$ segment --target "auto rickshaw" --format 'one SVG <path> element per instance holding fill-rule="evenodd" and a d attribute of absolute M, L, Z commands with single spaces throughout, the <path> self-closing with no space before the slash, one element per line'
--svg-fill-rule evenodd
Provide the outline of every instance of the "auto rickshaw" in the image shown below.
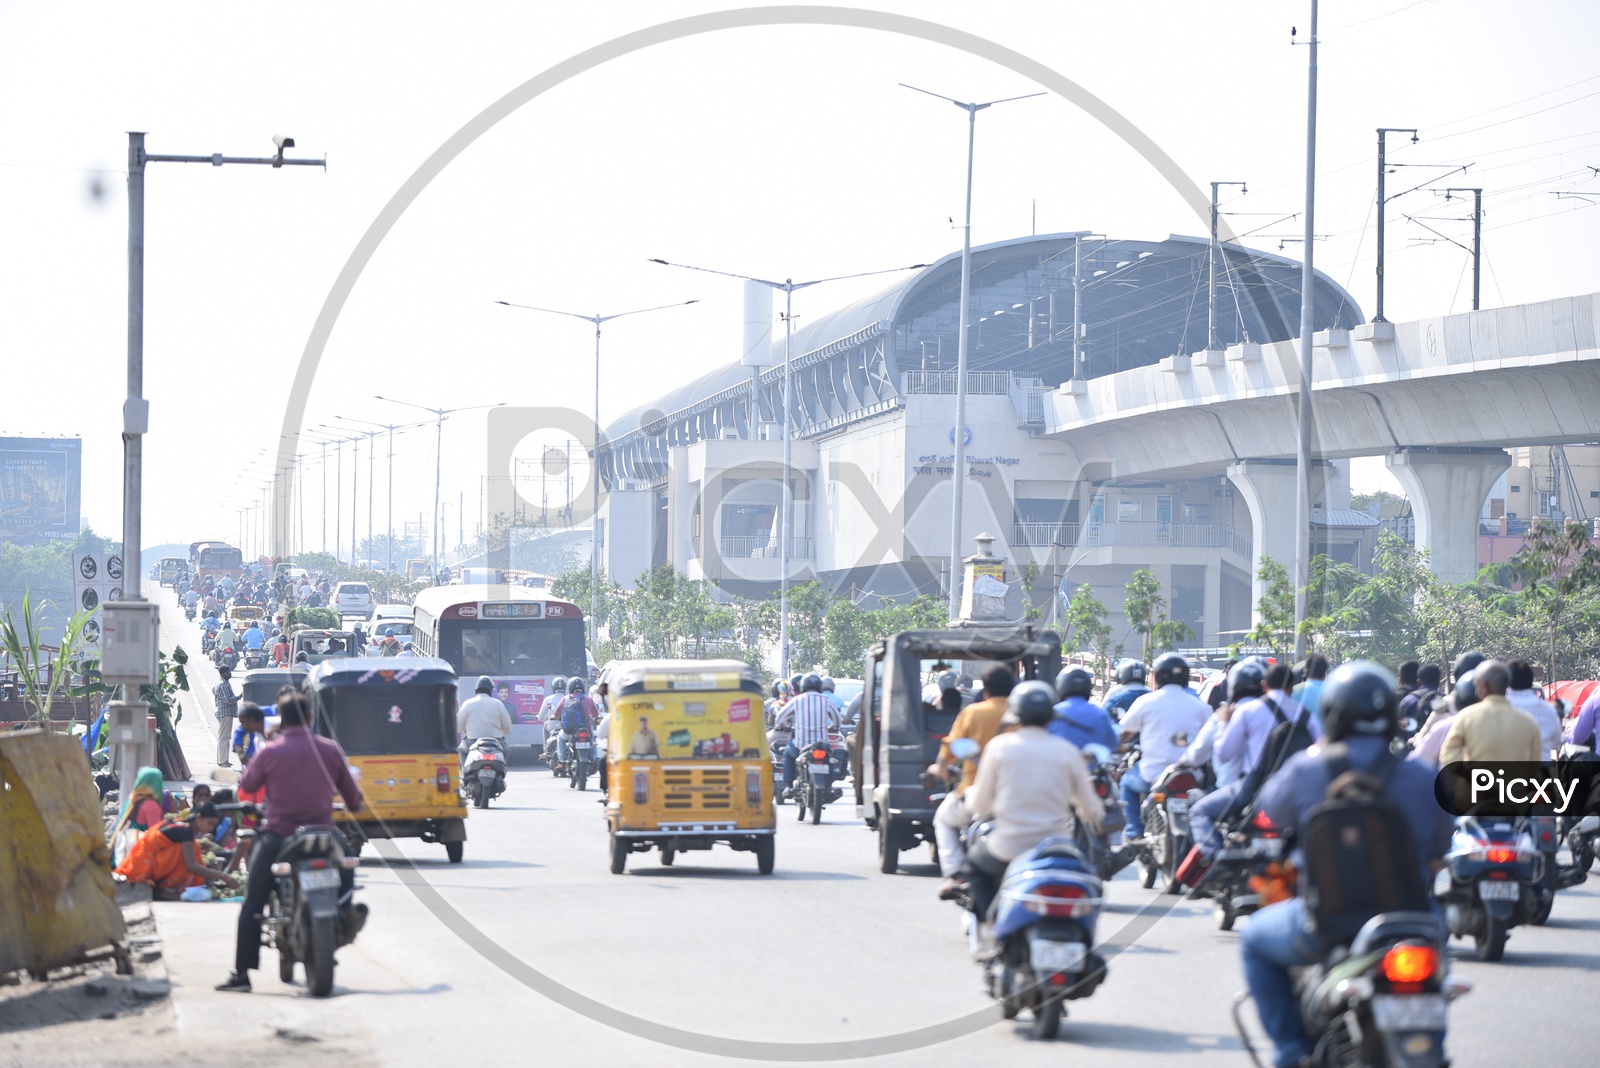
<path fill-rule="evenodd" d="M 626 662 L 608 667 L 612 703 L 608 737 L 608 797 L 605 814 L 610 840 L 610 869 L 621 875 L 629 853 L 658 849 L 662 865 L 670 866 L 679 852 L 710 849 L 718 842 L 756 854 L 758 872 L 770 875 L 774 866 L 776 821 L 764 723 L 762 689 L 753 669 L 739 661 L 656 660 Z"/>
<path fill-rule="evenodd" d="M 459 863 L 463 857 L 467 808 L 459 789 L 459 758 L 456 739 L 456 675 L 448 661 L 432 658 L 357 658 L 338 658 L 316 665 L 306 677 L 305 687 L 315 710 L 316 731 L 338 741 L 359 773 L 366 806 L 357 814 L 336 809 L 335 820 L 358 853 L 365 841 L 375 838 L 417 837 L 428 843 L 443 842 L 450 863 Z"/>
<path fill-rule="evenodd" d="M 274 716 L 273 706 L 282 687 L 287 685 L 298 689 L 302 688 L 307 678 L 307 670 L 303 668 L 296 670 L 287 670 L 271 668 L 248 670 L 242 675 L 239 686 L 241 702 L 253 702 L 265 710 L 267 716 Z"/>
<path fill-rule="evenodd" d="M 349 631 L 302 628 L 292 632 L 290 636 L 290 665 L 301 663 L 315 665 L 329 660 L 349 658 L 356 652 L 354 633 Z M 305 660 L 301 661 L 301 654 L 305 654 Z"/>
<path fill-rule="evenodd" d="M 1053 632 L 1024 627 L 997 626 L 902 632 L 891 636 L 868 651 L 865 660 L 865 685 L 852 760 L 857 814 L 877 833 L 880 871 L 891 875 L 898 869 L 900 853 L 922 843 L 934 844 L 933 815 L 945 785 L 927 781 L 926 774 L 958 714 L 924 702 L 923 666 L 934 663 L 964 664 L 963 672 L 977 677 L 993 661 L 1022 667 L 1018 680 L 1039 678 L 1053 682 L 1061 664 L 1061 639 Z"/>
<path fill-rule="evenodd" d="M 228 621 L 234 625 L 235 630 L 241 632 L 248 627 L 251 622 L 264 622 L 266 618 L 266 609 L 253 605 L 234 605 L 227 609 Z"/>
<path fill-rule="evenodd" d="M 169 586 L 175 587 L 187 572 L 187 561 L 179 557 L 166 557 L 161 559 L 158 568 L 158 580 L 160 585 L 164 587 Z"/>

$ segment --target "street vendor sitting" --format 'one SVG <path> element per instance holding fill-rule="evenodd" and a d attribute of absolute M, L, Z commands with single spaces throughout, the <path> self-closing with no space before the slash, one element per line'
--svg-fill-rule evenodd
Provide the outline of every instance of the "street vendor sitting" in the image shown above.
<path fill-rule="evenodd" d="M 197 839 L 214 833 L 221 815 L 213 802 L 206 802 L 197 806 L 189 820 L 168 821 L 146 830 L 137 840 L 115 872 L 129 882 L 150 884 L 155 897 L 172 901 L 180 897 L 184 889 L 217 880 L 236 890 L 240 883 L 234 876 L 205 866 L 200 861 L 196 845 Z"/>

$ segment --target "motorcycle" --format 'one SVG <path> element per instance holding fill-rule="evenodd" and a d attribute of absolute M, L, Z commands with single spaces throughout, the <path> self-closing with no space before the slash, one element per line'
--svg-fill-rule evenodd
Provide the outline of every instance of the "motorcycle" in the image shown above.
<path fill-rule="evenodd" d="M 491 799 L 499 796 L 504 792 L 507 772 L 507 755 L 503 744 L 499 739 L 486 737 L 474 740 L 468 750 L 461 777 L 464 791 L 477 808 L 487 808 Z"/>
<path fill-rule="evenodd" d="M 1562 888 L 1577 885 L 1585 881 L 1589 870 L 1595 861 L 1597 840 L 1600 836 L 1600 815 L 1590 815 L 1574 820 L 1567 820 L 1562 840 L 1567 845 L 1573 861 L 1572 866 L 1561 871 L 1560 884 Z"/>
<path fill-rule="evenodd" d="M 1092 785 L 1103 806 L 1101 818 L 1102 834 L 1091 834 L 1083 821 L 1076 821 L 1075 837 L 1080 849 L 1102 880 L 1111 878 L 1131 861 L 1131 856 L 1119 860 L 1118 852 L 1109 843 L 1119 836 L 1125 824 L 1125 818 L 1117 793 L 1116 767 L 1112 760 L 1112 753 L 1102 745 L 1092 743 L 1083 750 Z"/>
<path fill-rule="evenodd" d="M 1526 822 L 1470 817 L 1458 818 L 1446 864 L 1434 877 L 1433 894 L 1443 905 L 1446 924 L 1452 937 L 1473 937 L 1477 959 L 1494 962 L 1501 959 L 1510 928 L 1531 921 L 1539 906 L 1537 886 L 1541 881 L 1546 860 L 1536 846 Z"/>
<path fill-rule="evenodd" d="M 278 951 L 280 980 L 292 983 L 295 963 L 303 964 L 309 990 L 313 997 L 326 997 L 332 992 L 336 949 L 353 941 L 366 920 L 366 906 L 349 901 L 353 891 L 341 892 L 343 870 L 354 870 L 360 862 L 356 856 L 346 856 L 340 832 L 329 826 L 301 827 L 284 845 L 272 863 L 273 887 L 262 917 L 268 944 Z"/>
<path fill-rule="evenodd" d="M 843 792 L 833 786 L 837 761 L 835 748 L 828 742 L 819 742 L 801 749 L 796 762 L 797 773 L 794 789 L 794 798 L 797 809 L 797 819 L 804 820 L 809 809 L 813 825 L 820 823 L 822 808 L 827 804 L 840 798 Z"/>
<path fill-rule="evenodd" d="M 1193 844 L 1188 819 L 1189 806 L 1206 794 L 1202 770 L 1175 763 L 1157 778 L 1141 807 L 1145 833 L 1139 844 L 1137 857 L 1141 872 L 1141 885 L 1147 889 L 1153 887 L 1159 874 L 1163 879 L 1163 891 L 1170 894 L 1180 893 L 1183 888 L 1177 877 L 1177 868 L 1188 855 Z"/>
<path fill-rule="evenodd" d="M 1270 877 L 1272 868 L 1280 863 L 1284 855 L 1285 841 L 1277 827 L 1261 813 L 1257 813 L 1233 828 L 1218 827 L 1224 844 L 1199 876 L 1188 895 L 1192 899 L 1210 898 L 1215 901 L 1218 926 L 1221 931 L 1232 931 L 1238 918 L 1252 914 L 1264 905 L 1261 896 L 1255 888 L 1256 881 Z"/>
<path fill-rule="evenodd" d="M 215 652 L 216 642 L 215 632 L 207 630 L 202 632 L 202 655 L 210 656 Z"/>
<path fill-rule="evenodd" d="M 589 777 L 594 771 L 594 743 L 592 730 L 586 725 L 571 731 L 568 746 L 570 752 L 569 787 L 584 792 Z"/>
<path fill-rule="evenodd" d="M 267 664 L 267 655 L 264 648 L 256 648 L 245 651 L 245 666 L 247 670 L 254 670 L 264 668 Z"/>
<path fill-rule="evenodd" d="M 768 734 L 769 747 L 772 763 L 773 796 L 775 804 L 784 804 L 787 799 L 787 791 L 788 783 L 784 774 L 783 751 L 792 737 L 792 731 L 773 729 Z"/>
<path fill-rule="evenodd" d="M 1435 915 L 1425 912 L 1393 912 L 1376 915 L 1363 926 L 1348 947 L 1336 947 L 1322 962 L 1302 970 L 1295 981 L 1305 1030 L 1315 1041 L 1310 1063 L 1319 1066 L 1361 1065 L 1376 1068 L 1436 1068 L 1445 1064 L 1444 1047 L 1449 1003 L 1471 990 L 1471 982 L 1449 975 L 1445 933 Z M 1254 1064 L 1261 1064 L 1247 1034 L 1240 1010 L 1247 997 L 1236 997 L 1232 1008 L 1234 1023 Z"/>
<path fill-rule="evenodd" d="M 1107 976 L 1107 961 L 1093 950 L 1095 928 L 1103 898 L 1102 882 L 1076 844 L 1066 838 L 1050 838 L 1010 862 L 991 903 L 979 889 L 971 886 L 956 898 L 967 910 L 966 921 L 974 956 L 983 967 L 987 993 L 1000 1003 L 1003 1016 L 1012 1020 L 1026 1008 L 1033 1013 L 1032 1036 L 1044 1040 L 1056 1038 L 1067 1001 L 1090 997 Z M 991 825 L 981 823 L 968 832 L 969 842 L 981 839 Z"/>
<path fill-rule="evenodd" d="M 219 667 L 225 667 L 231 671 L 237 666 L 239 658 L 238 652 L 232 645 L 221 649 L 217 654 L 216 660 Z"/>
<path fill-rule="evenodd" d="M 568 774 L 568 769 L 559 756 L 559 744 L 560 728 L 558 720 L 545 723 L 544 734 L 544 745 L 542 755 L 542 760 L 551 771 L 554 777 L 562 777 Z"/>
<path fill-rule="evenodd" d="M 186 619 L 192 623 L 196 617 L 196 607 L 193 605 L 186 605 L 184 610 Z"/>

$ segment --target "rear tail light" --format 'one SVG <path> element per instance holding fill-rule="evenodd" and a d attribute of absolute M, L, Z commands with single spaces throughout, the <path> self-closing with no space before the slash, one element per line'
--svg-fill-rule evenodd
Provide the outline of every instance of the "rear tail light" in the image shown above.
<path fill-rule="evenodd" d="M 1192 775 L 1185 773 L 1179 773 L 1167 782 L 1166 793 L 1172 796 L 1182 796 L 1199 788 L 1199 783 Z"/>
<path fill-rule="evenodd" d="M 1517 858 L 1517 852 L 1515 848 L 1502 846 L 1491 846 L 1485 850 L 1485 858 L 1489 863 L 1498 864 L 1514 863 Z"/>
<path fill-rule="evenodd" d="M 752 806 L 759 805 L 762 799 L 762 782 L 763 774 L 761 770 L 756 768 L 747 768 L 745 774 L 747 802 Z"/>
<path fill-rule="evenodd" d="M 437 791 L 442 792 L 449 792 L 451 783 L 450 776 L 450 768 L 447 766 L 437 766 L 436 771 L 435 782 Z"/>
<path fill-rule="evenodd" d="M 634 771 L 633 778 L 633 799 L 636 804 L 643 804 L 648 801 L 649 793 L 649 773 L 645 770 Z"/>
<path fill-rule="evenodd" d="M 319 859 L 308 862 L 308 868 L 315 870 L 321 870 L 325 869 L 329 866 L 329 862 L 325 859 Z"/>
<path fill-rule="evenodd" d="M 1393 947 L 1385 955 L 1382 962 L 1383 973 L 1388 982 L 1412 984 L 1424 982 L 1435 975 L 1438 965 L 1438 954 L 1435 948 L 1427 945 L 1401 944 Z"/>
<path fill-rule="evenodd" d="M 1078 917 L 1087 915 L 1093 910 L 1094 904 L 1088 900 L 1088 893 L 1080 885 L 1069 883 L 1043 885 L 1031 894 L 1034 899 L 1027 902 L 1025 907 L 1039 915 L 1057 917 Z"/>
<path fill-rule="evenodd" d="M 822 763 L 828 761 L 830 753 L 826 748 L 816 747 L 811 752 L 811 757 L 814 762 Z"/>
<path fill-rule="evenodd" d="M 275 876 L 283 877 L 289 874 L 291 870 L 291 865 L 286 862 L 276 862 L 271 865 L 271 873 Z"/>
<path fill-rule="evenodd" d="M 1096 779 L 1094 785 L 1098 797 L 1105 799 L 1110 796 L 1109 785 L 1102 779 Z"/>

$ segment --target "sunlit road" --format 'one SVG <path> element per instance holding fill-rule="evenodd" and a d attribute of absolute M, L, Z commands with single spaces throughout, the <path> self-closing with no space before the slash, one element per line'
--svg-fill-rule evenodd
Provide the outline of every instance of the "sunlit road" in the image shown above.
<path fill-rule="evenodd" d="M 1109 979 L 1091 999 L 1073 1002 L 1056 1043 L 1030 1042 L 1024 1021 L 1003 1022 L 982 991 L 953 906 L 935 899 L 935 870 L 922 852 L 908 855 L 912 870 L 891 877 L 876 873 L 874 841 L 844 801 L 826 809 L 820 827 L 795 822 L 793 807 L 781 808 L 775 875 L 758 876 L 752 853 L 683 853 L 669 870 L 652 854 L 633 854 L 626 875 L 610 875 L 598 792 L 580 793 L 522 756 L 499 803 L 471 815 L 464 864 L 449 865 L 442 847 L 405 840 L 395 846 L 408 863 L 391 864 L 368 848 L 360 881 L 373 918 L 357 944 L 340 952 L 336 997 L 316 1003 L 278 982 L 270 952 L 249 998 L 214 995 L 208 987 L 226 974 L 235 909 L 231 906 L 163 906 L 160 913 L 182 1026 L 199 1027 L 225 1010 L 245 1028 L 282 1026 L 365 1051 L 380 1064 L 403 1065 L 534 1057 L 586 1064 L 702 1065 L 720 1058 L 637 1036 L 660 1025 L 709 1036 L 780 1044 L 771 1059 L 816 1060 L 806 1044 L 851 1042 L 913 1032 L 988 1012 L 959 1037 L 932 1036 L 934 1045 L 841 1062 L 926 1068 L 930 1060 L 970 1064 L 1059 1065 L 1081 1047 L 1100 1065 L 1247 1065 L 1229 1016 L 1233 995 L 1241 986 L 1235 935 L 1218 932 L 1209 908 L 1143 890 L 1125 873 L 1110 886 L 1101 939 L 1141 930 L 1111 964 Z M 1515 929 L 1503 963 L 1475 963 L 1466 943 L 1455 943 L 1455 967 L 1477 985 L 1452 1011 L 1450 1045 L 1456 1065 L 1569 1064 L 1591 1057 L 1594 1006 L 1600 1003 L 1600 874 L 1559 896 L 1548 927 Z M 549 980 L 618 1015 L 602 1023 L 535 990 Z M 167 636 L 196 651 L 199 640 L 162 590 Z M 194 672 L 197 689 L 208 690 L 216 678 L 207 664 Z M 186 721 L 186 747 L 195 761 L 199 736 Z"/>

